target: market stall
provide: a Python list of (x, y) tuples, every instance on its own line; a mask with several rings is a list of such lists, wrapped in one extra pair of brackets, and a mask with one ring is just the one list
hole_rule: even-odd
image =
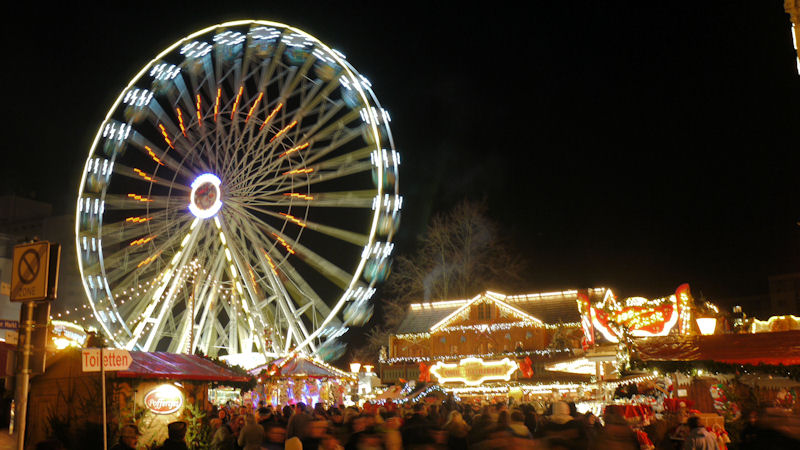
[(705, 336), (694, 336), (677, 339), (668, 337), (651, 339), (637, 345), (632, 367), (641, 370), (655, 370), (663, 374), (673, 374), (676, 395), (691, 398), (700, 412), (721, 414), (732, 419), (738, 418), (743, 407), (740, 399), (754, 398), (760, 404), (775, 404), (790, 408), (798, 408), (797, 393), (800, 389), (800, 331), (783, 331), (751, 334), (725, 334)]
[[(132, 361), (127, 370), (107, 373), (106, 399), (107, 417), (110, 431), (109, 442), (115, 442), (114, 434), (121, 424), (134, 422), (142, 433), (139, 442), (143, 444), (160, 443), (166, 438), (167, 424), (177, 420), (186, 420), (189, 424), (187, 439), (191, 441), (201, 430), (199, 417), (209, 409), (208, 392), (210, 387), (221, 384), (246, 387), (252, 378), (199, 356), (156, 352), (142, 352), (130, 351)], [(99, 372), (83, 372), (80, 349), (68, 348), (49, 358), (46, 372), (31, 379), (26, 442), (35, 443), (49, 437), (56, 437), (66, 443), (90, 440), (102, 439), (102, 412), (101, 380)], [(86, 448), (92, 447), (91, 442), (86, 442)]]
[(255, 405), (262, 400), (273, 406), (284, 405), (292, 405), (299, 402), (303, 402), (310, 406), (320, 403), (331, 405), (336, 405), (344, 403), (357, 379), (353, 374), (343, 371), (321, 361), (299, 353), (295, 353), (288, 356), (275, 360), (268, 364), (252, 369), (250, 373), (259, 377), (259, 384), (251, 398)]

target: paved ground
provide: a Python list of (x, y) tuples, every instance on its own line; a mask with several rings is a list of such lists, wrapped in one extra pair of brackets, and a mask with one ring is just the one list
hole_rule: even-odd
[(16, 450), (17, 447), (16, 434), (12, 435), (9, 435), (7, 427), (0, 430), (0, 450)]

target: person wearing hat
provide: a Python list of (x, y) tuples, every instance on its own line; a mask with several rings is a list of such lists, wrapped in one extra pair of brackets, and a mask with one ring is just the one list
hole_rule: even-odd
[(118, 443), (111, 447), (111, 450), (135, 450), (137, 446), (140, 433), (137, 426), (132, 424), (128, 424), (122, 427)]
[(185, 441), (185, 437), (187, 430), (187, 423), (182, 421), (177, 421), (168, 424), (168, 438), (159, 448), (159, 450), (188, 450), (188, 447)]

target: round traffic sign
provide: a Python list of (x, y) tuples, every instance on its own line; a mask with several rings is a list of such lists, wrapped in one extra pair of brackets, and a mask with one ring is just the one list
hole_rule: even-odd
[(20, 281), (24, 284), (29, 284), (36, 280), (40, 269), (40, 262), (41, 262), (39, 253), (33, 249), (29, 249), (24, 252), (19, 260), (18, 266), (17, 268)]

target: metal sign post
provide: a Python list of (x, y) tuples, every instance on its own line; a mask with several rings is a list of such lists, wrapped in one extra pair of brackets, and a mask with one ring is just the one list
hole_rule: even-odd
[(100, 370), (101, 376), (101, 393), (103, 421), (103, 449), (107, 450), (107, 422), (106, 399), (106, 384), (105, 369), (105, 365), (106, 364), (102, 363), (103, 359), (103, 349), (101, 346), (100, 350), (100, 354), (101, 366)]
[(81, 359), (83, 372), (92, 372), (99, 371), (101, 376), (103, 427), (103, 449), (107, 450), (107, 424), (106, 401), (106, 379), (105, 374), (107, 370), (116, 371), (128, 370), (132, 362), (132, 358), (130, 354), (127, 350), (115, 349), (105, 349), (101, 347), (99, 351), (96, 349), (86, 349), (82, 351)]
[[(34, 311), (38, 309), (37, 302), (56, 299), (60, 258), (60, 246), (46, 241), (40, 241), (14, 246), (12, 280), (10, 291), (10, 301), (15, 302), (24, 302), (21, 318), (22, 331), (19, 342), (22, 355), (19, 376), (18, 398), (15, 404), (19, 409), (15, 414), (18, 424), (17, 450), (23, 450), (26, 428), (30, 376), (32, 372), (30, 355), (34, 354), (32, 339), (33, 329), (36, 324)], [(45, 346), (47, 336), (47, 324), (49, 313), (49, 304), (45, 304), (44, 317), (38, 325), (44, 330), (37, 330), (37, 335), (45, 339), (37, 339), (37, 344)], [(43, 373), (45, 352), (43, 347), (41, 351), (42, 359), (40, 364), (37, 359), (35, 367)]]
[(33, 324), (33, 312), (34, 306), (33, 302), (27, 302), (23, 307), (27, 309), (26, 319), (23, 326), (24, 330), (24, 338), (22, 365), (22, 369), (20, 372), (20, 397), (17, 403), (19, 408), (18, 421), (18, 441), (17, 450), (24, 450), (24, 438), (26, 429), (27, 403), (30, 376), (29, 361), (32, 347), (30, 343)]

